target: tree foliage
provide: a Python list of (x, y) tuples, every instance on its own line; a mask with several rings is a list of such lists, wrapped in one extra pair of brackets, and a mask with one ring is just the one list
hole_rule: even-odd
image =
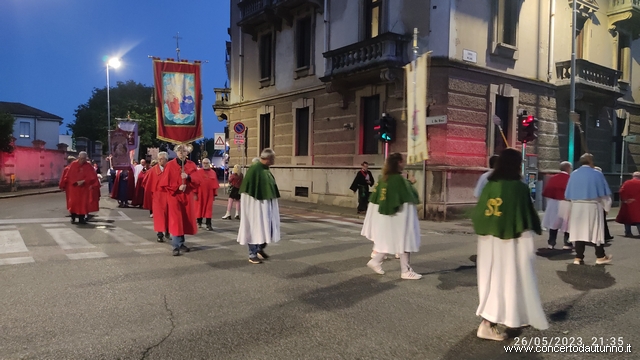
[[(130, 80), (126, 82), (117, 82), (115, 87), (110, 87), (111, 119), (111, 130), (116, 129), (117, 122), (116, 118), (126, 118), (128, 114), (131, 119), (139, 119), (140, 150), (141, 155), (145, 154), (148, 147), (156, 147), (160, 145), (160, 141), (156, 139), (155, 105), (151, 102), (154, 88)], [(106, 87), (93, 89), (91, 96), (87, 102), (78, 106), (74, 114), (76, 119), (67, 126), (73, 133), (74, 138), (85, 137), (93, 141), (100, 140), (103, 144), (103, 149), (107, 150), (107, 127), (108, 123), (107, 108), (107, 94)]]
[(0, 152), (5, 152), (10, 153), (14, 150), (12, 144), (12, 140), (15, 122), (15, 118), (11, 114), (7, 113), (0, 113)]

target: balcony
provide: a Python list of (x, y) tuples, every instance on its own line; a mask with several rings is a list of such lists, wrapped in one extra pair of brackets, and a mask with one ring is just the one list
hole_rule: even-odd
[(255, 41), (257, 38), (257, 28), (264, 24), (271, 24), (277, 31), (281, 31), (282, 23), (284, 20), (289, 26), (293, 26), (293, 14), (296, 9), (306, 5), (311, 7), (321, 14), (324, 10), (324, 4), (323, 0), (242, 0), (238, 5), (240, 12), (241, 19), (238, 23), (243, 32), (250, 34)]
[(617, 27), (621, 27), (632, 33), (633, 37), (636, 38), (640, 35), (640, 0), (610, 0), (607, 15), (609, 19), (610, 27), (615, 30)]
[[(595, 98), (602, 98), (603, 95), (616, 99), (622, 95), (618, 81), (621, 74), (620, 71), (593, 63), (583, 59), (576, 59), (576, 68), (575, 73), (576, 89), (584, 96)], [(566, 90), (570, 87), (571, 71), (571, 61), (564, 61), (556, 63), (557, 86), (562, 90)]]
[(213, 109), (219, 121), (224, 121), (228, 119), (228, 115), (227, 114), (230, 109), (230, 97), (231, 89), (227, 88), (214, 88), (215, 98), (215, 102), (213, 106)]
[(396, 81), (399, 77), (403, 79), (402, 68), (407, 62), (405, 55), (406, 46), (410, 40), (408, 36), (392, 33), (384, 33), (375, 38), (369, 39), (327, 52), (323, 54), (327, 60), (324, 77), (320, 79), (325, 82), (330, 82), (334, 85), (346, 85), (345, 78), (349, 77), (348, 84), (354, 87), (362, 84), (377, 83), (384, 81)]

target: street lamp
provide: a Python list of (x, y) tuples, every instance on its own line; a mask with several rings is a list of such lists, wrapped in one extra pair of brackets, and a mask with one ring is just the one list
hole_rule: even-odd
[(119, 68), (121, 64), (120, 59), (116, 58), (110, 58), (106, 63), (107, 90), (107, 101), (108, 123), (108, 143), (107, 145), (109, 149), (109, 155), (111, 152), (111, 146), (110, 142), (111, 136), (111, 129), (110, 122), (111, 124), (110, 105), (110, 92), (109, 69), (111, 67), (115, 69)]

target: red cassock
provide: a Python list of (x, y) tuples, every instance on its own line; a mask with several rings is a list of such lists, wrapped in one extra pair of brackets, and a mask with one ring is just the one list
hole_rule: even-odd
[[(127, 200), (132, 200), (135, 193), (135, 180), (134, 175), (132, 170), (128, 170), (128, 189)], [(123, 171), (117, 170), (114, 185), (112, 189), (111, 198), (118, 200), (119, 184), (120, 177)]]
[(546, 185), (544, 187), (542, 195), (547, 198), (557, 200), (565, 200), (565, 193), (566, 189), (570, 176), (568, 173), (562, 172), (557, 174), (550, 178)]
[(211, 169), (199, 169), (198, 172), (201, 182), (197, 190), (197, 199), (195, 203), (196, 209), (196, 218), (212, 218), (212, 212), (214, 199), (217, 194), (217, 189), (219, 188), (219, 184), (215, 170)]
[(145, 170), (144, 170), (138, 175), (138, 179), (135, 188), (134, 196), (132, 200), (132, 205), (135, 206), (139, 206), (143, 205), (144, 201), (144, 193), (145, 195), (144, 186), (144, 180), (146, 176), (147, 171)]
[(66, 207), (68, 211), (70, 208), (70, 200), (69, 193), (67, 190), (67, 176), (69, 169), (70, 165), (68, 165), (64, 168), (59, 184), (59, 188), (63, 191), (65, 191), (66, 203)]
[(183, 184), (183, 179), (181, 178), (182, 168), (180, 164), (175, 159), (168, 162), (164, 171), (164, 177), (160, 179), (159, 187), (166, 192), (169, 218), (169, 231), (172, 236), (193, 235), (197, 233), (195, 206), (194, 201), (195, 192), (200, 184), (200, 180), (196, 165), (187, 159), (184, 168), (184, 172), (190, 176), (190, 181), (184, 180), (184, 182), (187, 186), (184, 192), (179, 190), (179, 186)]
[(90, 213), (99, 211), (99, 201), (101, 196), (100, 192), (101, 184), (99, 181), (95, 184), (91, 186), (89, 202), (89, 211)]
[(151, 209), (153, 213), (154, 231), (165, 233), (168, 229), (168, 215), (167, 194), (159, 185), (163, 178), (165, 177), (166, 173), (162, 171), (160, 165), (156, 165), (149, 170), (148, 169), (145, 179), (145, 198), (144, 202), (147, 203), (148, 199), (152, 202)]
[[(72, 214), (85, 215), (89, 213), (89, 203), (91, 188), (98, 180), (97, 175), (92, 165), (86, 161), (81, 165), (77, 159), (69, 167), (68, 171), (62, 181), (66, 184), (67, 193), (69, 197), (69, 210)], [(81, 186), (76, 183), (82, 180), (85, 180)]]
[[(143, 209), (152, 210), (153, 208), (153, 191), (148, 189), (149, 180), (151, 177), (151, 170), (154, 168), (149, 168), (151, 169), (147, 170), (142, 183), (143, 193), (143, 202), (142, 207)], [(158, 171), (160, 171), (159, 169), (158, 167)]]
[[(623, 224), (635, 224), (640, 223), (640, 180), (636, 179), (632, 179), (625, 182), (620, 189), (620, 197), (622, 204), (619, 212), (616, 218), (616, 222)], [(633, 199), (633, 202), (625, 202)]]

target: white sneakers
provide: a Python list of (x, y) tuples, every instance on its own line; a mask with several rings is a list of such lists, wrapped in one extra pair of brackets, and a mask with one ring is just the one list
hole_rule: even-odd
[(401, 279), (412, 280), (418, 280), (422, 278), (422, 275), (417, 273), (412, 270), (414, 269), (411, 269), (407, 272), (403, 272), (401, 275)]
[(477, 337), (482, 339), (498, 341), (502, 341), (507, 340), (508, 336), (505, 332), (501, 332), (495, 325), (493, 326), (489, 323), (483, 320), (480, 325), (477, 331)]
[(373, 260), (370, 260), (367, 264), (368, 267), (378, 274), (382, 275), (385, 273), (382, 269), (381, 265), (377, 264), (374, 263)]
[(598, 258), (596, 261), (596, 264), (600, 265), (602, 264), (606, 264), (610, 263), (612, 259), (612, 255), (606, 255), (606, 256), (602, 258)]

